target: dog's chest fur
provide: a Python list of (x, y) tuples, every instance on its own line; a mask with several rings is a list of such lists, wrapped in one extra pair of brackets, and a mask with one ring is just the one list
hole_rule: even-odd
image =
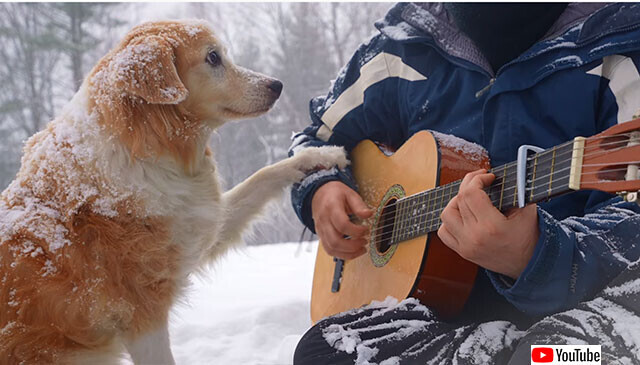
[(169, 223), (170, 239), (178, 247), (183, 257), (183, 261), (180, 266), (181, 275), (185, 276), (194, 271), (202, 260), (202, 256), (211, 246), (216, 244), (216, 239), (223, 223), (224, 212), (220, 200), (220, 189), (213, 163), (208, 157), (204, 157), (200, 162), (196, 173), (188, 175), (179, 170), (161, 168), (151, 165), (145, 171), (145, 182), (140, 182), (147, 186), (145, 193), (145, 203), (147, 211), (157, 213), (161, 216), (166, 217)]
[[(212, 157), (205, 155), (204, 150), (209, 138), (209, 134), (203, 134), (196, 143), (200, 144), (203, 152), (196, 157), (189, 172), (185, 171), (184, 166), (169, 158), (158, 157), (132, 160), (129, 152), (114, 136), (104, 135), (104, 129), (91, 134), (84, 134), (89, 136), (88, 140), (84, 141), (86, 145), (94, 145), (93, 151), (95, 162), (87, 164), (95, 166), (96, 172), (108, 187), (101, 192), (111, 196), (105, 200), (116, 201), (123, 198), (134, 201), (136, 208), (134, 214), (138, 219), (153, 218), (162, 218), (168, 225), (171, 243), (177, 246), (183, 258), (180, 271), (185, 275), (192, 271), (200, 259), (200, 255), (211, 245), (215, 243), (215, 239), (222, 223), (223, 214), (220, 202), (221, 193)], [(76, 102), (87, 108), (86, 97), (81, 89)], [(97, 128), (94, 126), (76, 126), (80, 128)], [(92, 141), (96, 137), (101, 141)]]

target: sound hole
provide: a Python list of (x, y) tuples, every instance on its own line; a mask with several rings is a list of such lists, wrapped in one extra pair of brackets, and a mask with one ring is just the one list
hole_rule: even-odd
[(376, 232), (376, 248), (379, 253), (382, 254), (386, 253), (391, 247), (393, 243), (392, 238), (393, 228), (395, 220), (396, 203), (397, 199), (393, 198), (388, 200), (380, 215)]

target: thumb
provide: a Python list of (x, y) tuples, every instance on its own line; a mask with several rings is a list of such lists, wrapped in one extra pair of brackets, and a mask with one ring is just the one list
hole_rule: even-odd
[(369, 218), (373, 214), (373, 210), (368, 207), (358, 193), (352, 190), (350, 190), (346, 195), (346, 201), (349, 209), (357, 216), (362, 219)]

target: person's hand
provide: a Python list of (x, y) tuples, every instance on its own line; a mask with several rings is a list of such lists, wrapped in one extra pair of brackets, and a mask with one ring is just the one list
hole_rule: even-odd
[[(343, 259), (353, 259), (366, 253), (367, 236), (370, 230), (366, 227), (352, 222), (348, 215), (352, 214), (361, 219), (369, 218), (373, 214), (373, 210), (369, 209), (358, 193), (353, 190), (343, 183), (338, 181), (331, 181), (321, 186), (315, 193), (312, 199), (312, 214), (316, 231), (325, 250), (329, 255)], [(348, 240), (345, 236), (349, 236)]]
[(438, 235), (445, 244), (456, 252), (462, 257), (492, 271), (503, 274), (515, 279), (522, 273), (532, 256), (539, 234), (536, 205), (532, 204), (524, 208), (511, 210), (506, 216), (494, 207), (489, 197), (483, 189), (491, 184), (496, 177), (482, 169), (468, 174), (464, 177), (457, 195), (450, 201), (441, 214), (442, 225), (438, 231)]

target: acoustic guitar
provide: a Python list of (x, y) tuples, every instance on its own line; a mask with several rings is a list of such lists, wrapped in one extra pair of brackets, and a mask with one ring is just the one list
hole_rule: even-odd
[[(371, 227), (367, 253), (353, 260), (340, 260), (328, 255), (320, 244), (316, 260), (311, 303), (311, 316), (314, 323), (325, 317), (368, 304), (374, 300), (384, 300), (388, 295), (400, 299), (415, 297), (445, 318), (453, 317), (462, 310), (474, 284), (478, 268), (475, 264), (465, 260), (442, 243), (436, 233), (441, 224), (440, 214), (457, 192), (462, 179), (467, 172), (490, 167), (487, 152), (480, 147), (456, 137), (433, 132), (423, 131), (414, 135), (392, 154), (383, 152), (375, 143), (367, 140), (357, 144), (351, 155), (354, 175), (364, 201), (371, 207), (377, 208), (374, 216), (364, 223)], [(638, 170), (640, 163), (640, 118), (616, 125), (590, 138), (577, 137), (572, 141), (544, 150), (525, 145), (519, 149), (518, 161), (490, 169), (496, 178), (486, 191), (496, 208), (503, 212), (577, 190), (597, 190), (624, 195), (626, 200), (635, 201), (640, 185)]]

